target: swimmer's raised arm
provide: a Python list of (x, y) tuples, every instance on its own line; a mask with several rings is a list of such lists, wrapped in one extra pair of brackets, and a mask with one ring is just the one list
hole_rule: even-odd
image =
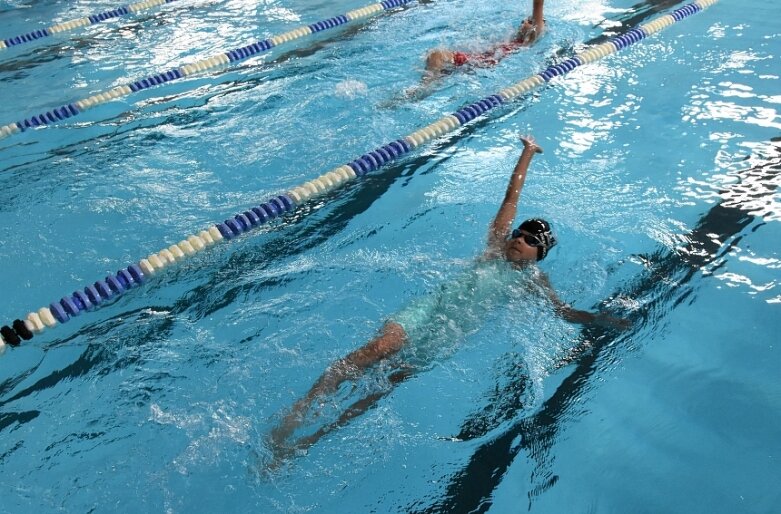
[(541, 33), (544, 28), (544, 21), (543, 8), (544, 0), (533, 0), (533, 11), (532, 18), (537, 30)]
[(542, 153), (542, 149), (531, 136), (522, 136), (521, 140), (525, 146), (512, 173), (504, 198), (496, 216), (490, 226), (489, 230), (488, 245), (492, 247), (502, 245), (510, 233), (511, 226), (516, 215), (518, 202), (525, 180), (529, 165), (535, 153)]
[(533, 0), (533, 14), (522, 21), (515, 40), (525, 47), (531, 45), (542, 35), (545, 27), (545, 23), (543, 9), (544, 0)]

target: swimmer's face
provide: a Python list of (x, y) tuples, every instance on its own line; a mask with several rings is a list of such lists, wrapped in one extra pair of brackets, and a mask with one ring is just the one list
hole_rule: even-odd
[(527, 18), (523, 20), (518, 31), (518, 37), (522, 42), (531, 41), (534, 36), (534, 29), (535, 27), (531, 18)]
[(534, 239), (537, 237), (524, 231), (523, 230), (520, 237), (512, 238), (507, 241), (505, 247), (505, 256), (508, 261), (513, 262), (537, 262), (538, 250), (537, 246), (530, 245), (527, 241), (525, 236), (529, 236)]

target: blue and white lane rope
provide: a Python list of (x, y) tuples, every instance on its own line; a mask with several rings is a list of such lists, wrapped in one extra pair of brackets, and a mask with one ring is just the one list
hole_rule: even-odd
[(548, 68), (542, 72), (446, 116), (415, 132), (369, 152), (346, 164), (332, 170), (283, 194), (272, 197), (268, 201), (186, 238), (100, 280), (31, 313), (23, 320), (18, 319), (0, 329), (0, 351), (7, 344), (14, 346), (47, 328), (53, 327), (87, 311), (92, 310), (143, 283), (150, 277), (181, 260), (221, 241), (232, 239), (286, 213), (290, 212), (313, 197), (325, 193), (403, 156), (432, 139), (452, 131), (491, 110), (580, 66), (593, 62), (635, 43), (713, 4), (718, 0), (699, 0), (601, 44), (591, 47), (569, 59)]
[(382, 2), (373, 4), (315, 23), (297, 28), (279, 35), (219, 54), (123, 85), (114, 88), (74, 102), (69, 103), (40, 114), (0, 127), (0, 139), (34, 128), (46, 126), (73, 117), (88, 109), (151, 87), (200, 73), (215, 68), (244, 60), (296, 39), (340, 26), (349, 22), (374, 15), (409, 3), (414, 0), (383, 0)]
[(5, 39), (0, 39), (0, 50), (31, 42), (39, 39), (95, 24), (112, 19), (130, 15), (176, 1), (177, 0), (147, 0), (127, 5), (123, 5), (115, 9), (106, 11), (85, 17), (64, 22), (16, 36)]

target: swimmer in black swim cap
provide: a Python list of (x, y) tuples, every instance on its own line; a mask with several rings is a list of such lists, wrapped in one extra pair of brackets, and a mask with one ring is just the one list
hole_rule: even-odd
[(511, 239), (521, 239), (526, 245), (537, 249), (537, 261), (543, 260), (547, 255), (550, 249), (557, 244), (557, 240), (548, 222), (542, 219), (536, 218), (532, 218), (523, 222), (518, 228), (514, 229), (511, 235)]
[[(371, 408), (395, 386), (413, 375), (417, 368), (410, 364), (396, 362), (387, 377), (388, 389), (380, 393), (372, 394), (353, 403), (333, 422), (321, 426), (309, 435), (296, 437), (296, 431), (309, 420), (318, 405), (325, 405), (324, 398), (337, 392), (345, 381), (356, 380), (366, 371), (382, 361), (397, 354), (405, 347), (415, 343), (415, 334), (437, 332), (445, 329), (443, 323), (461, 333), (466, 330), (459, 324), (474, 318), (462, 314), (468, 312), (475, 314), (474, 305), (492, 305), (480, 300), (486, 296), (501, 297), (514, 280), (533, 280), (539, 287), (533, 289), (547, 296), (556, 313), (568, 322), (605, 325), (620, 329), (629, 326), (627, 322), (604, 313), (583, 311), (573, 308), (560, 299), (552, 287), (545, 273), (539, 269), (530, 269), (528, 273), (519, 273), (517, 268), (524, 268), (544, 259), (557, 242), (548, 222), (539, 218), (526, 219), (517, 229), (511, 229), (517, 210), (518, 201), (532, 157), (543, 151), (531, 137), (521, 137), (524, 148), (510, 178), (506, 193), (497, 214), (490, 225), (487, 248), (474, 267), (467, 269), (464, 280), (450, 282), (448, 286), (410, 305), (386, 321), (378, 335), (365, 344), (329, 366), (306, 394), (292, 405), (282, 416), (270, 434), (269, 441), (273, 456), (269, 469), (275, 468), (286, 458), (316, 443), (320, 438)], [(497, 261), (509, 261), (516, 266), (496, 265)]]
[(517, 228), (511, 231), (510, 227), (516, 214), (518, 201), (524, 184), (528, 168), (534, 155), (543, 151), (531, 137), (521, 137), (524, 149), (512, 173), (504, 199), (489, 231), (488, 248), (484, 256), (485, 259), (503, 258), (509, 261), (521, 264), (527, 262), (541, 261), (545, 258), (552, 247), (556, 245), (557, 241), (548, 222), (539, 218), (532, 218), (525, 221)]

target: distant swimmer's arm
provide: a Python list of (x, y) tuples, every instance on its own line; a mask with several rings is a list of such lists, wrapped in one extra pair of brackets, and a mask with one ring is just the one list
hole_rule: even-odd
[(544, 29), (545, 22), (544, 19), (543, 8), (544, 0), (533, 0), (533, 12), (532, 16), (534, 24), (537, 30), (537, 36), (539, 37)]
[(520, 137), (524, 145), (524, 149), (513, 171), (502, 203), (496, 216), (491, 224), (489, 231), (489, 247), (493, 247), (502, 244), (509, 234), (512, 223), (516, 215), (518, 202), (525, 180), (529, 165), (535, 153), (542, 153), (542, 150), (530, 136)]
[(522, 22), (515, 40), (523, 46), (529, 46), (535, 43), (543, 33), (545, 26), (545, 22), (543, 12), (543, 0), (533, 0), (533, 14)]
[(419, 84), (408, 88), (396, 95), (390, 100), (379, 105), (383, 108), (395, 107), (403, 103), (411, 101), (417, 101), (427, 97), (435, 91), (436, 83), (452, 71), (454, 53), (452, 51), (443, 49), (436, 49), (429, 52), (427, 56), (425, 70), (422, 76)]

